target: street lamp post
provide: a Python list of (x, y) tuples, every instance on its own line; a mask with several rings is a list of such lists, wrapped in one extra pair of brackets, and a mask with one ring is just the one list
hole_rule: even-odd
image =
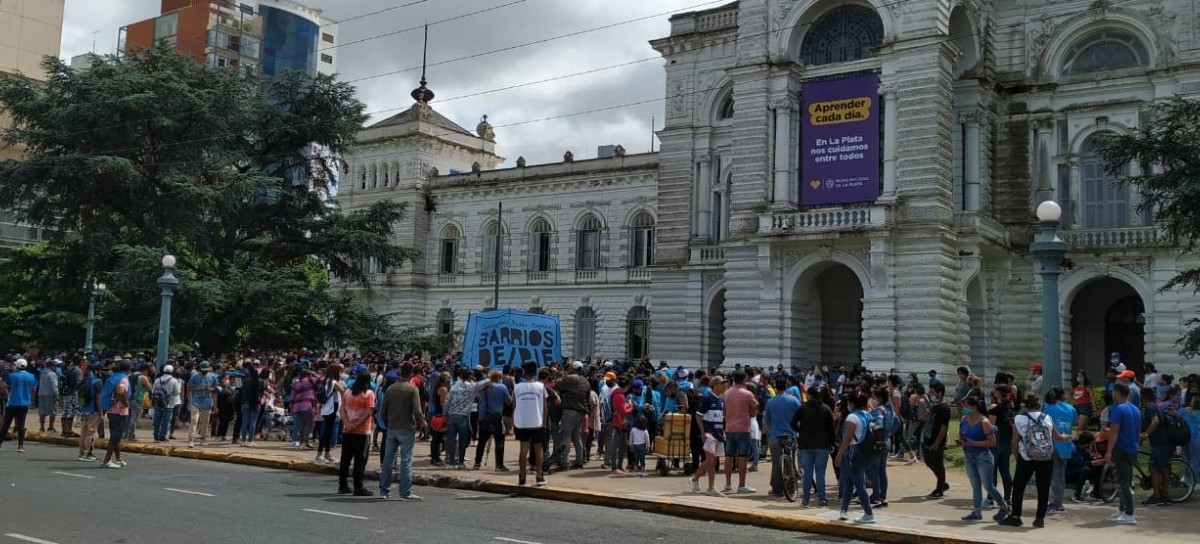
[(1043, 373), (1046, 389), (1056, 386), (1063, 386), (1063, 372), (1061, 356), (1061, 321), (1059, 307), (1059, 277), (1061, 273), (1061, 264), (1068, 249), (1068, 244), (1058, 237), (1057, 233), (1062, 212), (1061, 208), (1055, 201), (1045, 201), (1038, 206), (1036, 213), (1040, 223), (1040, 231), (1036, 239), (1031, 245), (1031, 253), (1039, 260), (1042, 280), (1042, 332), (1043, 338), (1042, 351)]
[(179, 282), (174, 273), (176, 262), (176, 258), (170, 254), (162, 257), (163, 275), (156, 281), (161, 288), (161, 300), (156, 363), (160, 370), (166, 365), (169, 347), (171, 306), (174, 288)]
[(86, 336), (85, 341), (84, 352), (90, 354), (93, 350), (95, 311), (97, 299), (102, 296), (106, 288), (105, 284), (93, 282), (91, 285), (86, 287), (91, 289), (89, 296), (89, 303), (87, 317)]

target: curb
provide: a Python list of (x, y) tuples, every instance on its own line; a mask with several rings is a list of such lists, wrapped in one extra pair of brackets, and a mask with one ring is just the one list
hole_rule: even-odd
[[(999, 541), (875, 525), (871, 526), (769, 513), (757, 509), (728, 506), (715, 507), (680, 503), (670, 499), (653, 499), (571, 488), (522, 487), (512, 483), (481, 479), (470, 479), (447, 475), (415, 473), (413, 479), (415, 485), (530, 497), (540, 499), (641, 511), (682, 518), (800, 532), (890, 544), (906, 544), (918, 541), (931, 544), (999, 544)], [(279, 458), (245, 452), (224, 452), (183, 447), (127, 442), (122, 447), (123, 452), (245, 465), (263, 468), (336, 475), (339, 468), (334, 465), (294, 459)], [(31, 441), (78, 447), (79, 440), (30, 431), (25, 438)], [(367, 479), (378, 480), (378, 470), (367, 472)], [(94, 447), (98, 450), (108, 442), (96, 438)]]

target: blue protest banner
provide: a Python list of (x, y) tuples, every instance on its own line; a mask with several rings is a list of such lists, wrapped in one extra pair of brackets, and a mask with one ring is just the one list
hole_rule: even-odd
[(462, 364), (471, 367), (481, 365), (490, 369), (500, 369), (506, 366), (516, 367), (531, 361), (541, 367), (561, 360), (561, 341), (560, 322), (558, 317), (509, 309), (501, 309), (469, 315), (463, 346)]

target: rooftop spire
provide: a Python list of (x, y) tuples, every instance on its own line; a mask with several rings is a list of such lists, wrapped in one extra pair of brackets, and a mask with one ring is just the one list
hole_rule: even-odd
[(412, 91), (411, 96), (419, 103), (426, 104), (433, 100), (435, 95), (431, 90), (427, 88), (426, 72), (428, 43), (428, 23), (424, 27), (424, 39), (422, 65), (422, 73), (420, 81), (420, 86)]

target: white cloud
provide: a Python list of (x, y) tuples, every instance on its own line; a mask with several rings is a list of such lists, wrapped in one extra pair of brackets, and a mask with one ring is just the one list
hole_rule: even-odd
[[(649, 150), (651, 116), (662, 126), (664, 78), (659, 59), (602, 72), (446, 102), (440, 100), (656, 56), (647, 41), (669, 34), (669, 15), (659, 15), (645, 20), (498, 53), (429, 67), (430, 86), (438, 95), (433, 107), (470, 130), (484, 113), (497, 128), (498, 149), (512, 162), (521, 155), (531, 163), (558, 162), (568, 148), (579, 158), (594, 156), (596, 145), (621, 143), (631, 154)], [(708, 9), (724, 3), (699, 0), (529, 0), (484, 14), (430, 26), (430, 63), (468, 56), (661, 13)], [(410, 106), (408, 94), (420, 77), (419, 69), (374, 78), (381, 74), (421, 65), (421, 31), (412, 31), (342, 46), (335, 49), (341, 78), (355, 83), (370, 112)], [(413, 0), (302, 0), (309, 5), (323, 9), (327, 17), (342, 21), (338, 36), (342, 44), (505, 4), (514, 0), (435, 0), (358, 19), (349, 19)], [(118, 27), (158, 14), (160, 0), (67, 0), (62, 53), (65, 58), (92, 50), (93, 31), (101, 31), (96, 37), (97, 52), (110, 53), (116, 48)], [(651, 103), (534, 123), (523, 122), (647, 100)], [(379, 120), (395, 111), (375, 115)]]

